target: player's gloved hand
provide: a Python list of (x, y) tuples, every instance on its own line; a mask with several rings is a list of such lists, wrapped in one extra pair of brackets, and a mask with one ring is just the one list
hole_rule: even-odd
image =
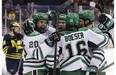
[(105, 32), (109, 30), (102, 24), (98, 24), (97, 27), (103, 32)]
[(90, 66), (87, 68), (87, 72), (89, 72), (89, 75), (97, 75), (98, 69), (96, 66)]
[[(108, 23), (104, 24), (101, 23), (97, 25), (97, 26), (100, 30), (104, 32), (109, 31), (114, 28), (114, 22), (110, 22), (110, 20)], [(113, 20), (112, 19), (112, 21), (113, 21)]]
[(52, 33), (49, 37), (50, 40), (53, 41), (60, 41), (60, 33), (56, 32)]
[(48, 39), (45, 39), (45, 43), (50, 46), (53, 47), (54, 46), (54, 42), (56, 42), (60, 41), (60, 34), (57, 32), (55, 32), (51, 34)]
[(51, 10), (46, 13), (48, 16), (50, 21), (51, 20), (53, 19), (54, 16), (55, 18), (56, 12), (55, 10)]

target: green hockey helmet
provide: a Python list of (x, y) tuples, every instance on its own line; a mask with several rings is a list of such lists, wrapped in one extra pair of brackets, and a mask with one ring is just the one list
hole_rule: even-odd
[(89, 20), (91, 22), (95, 21), (94, 20), (94, 13), (92, 11), (88, 10), (81, 10), (83, 11), (79, 12), (79, 18), (85, 20)]
[(66, 18), (66, 25), (69, 26), (78, 26), (79, 21), (79, 17), (77, 13), (68, 13), (68, 14)]
[(35, 25), (36, 25), (39, 20), (44, 20), (48, 21), (48, 15), (44, 13), (38, 13), (34, 15), (33, 14), (32, 18)]
[(28, 19), (24, 21), (23, 26), (24, 33), (27, 35), (33, 32), (35, 27), (35, 25), (32, 20)]
[(59, 20), (65, 20), (66, 22), (66, 15), (64, 14), (60, 14), (59, 16)]

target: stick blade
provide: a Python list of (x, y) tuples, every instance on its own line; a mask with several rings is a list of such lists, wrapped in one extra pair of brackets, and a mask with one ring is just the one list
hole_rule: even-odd
[(57, 10), (57, 12), (61, 13), (59, 12), (61, 12), (68, 6), (74, 2), (74, 0), (68, 0), (61, 5), (59, 7)]

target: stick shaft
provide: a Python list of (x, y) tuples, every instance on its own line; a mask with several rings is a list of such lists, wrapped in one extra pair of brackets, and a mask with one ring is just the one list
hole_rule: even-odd
[[(58, 18), (61, 12), (68, 6), (73, 3), (73, 0), (68, 0), (61, 5), (59, 7), (57, 10), (56, 17), (56, 30), (58, 33)], [(53, 75), (56, 75), (56, 62), (57, 50), (57, 42), (55, 42), (55, 51), (54, 56), (55, 54), (54, 58), (54, 62)]]
[(112, 66), (113, 64), (114, 66), (114, 62), (111, 63), (104, 67), (98, 70), (98, 73)]

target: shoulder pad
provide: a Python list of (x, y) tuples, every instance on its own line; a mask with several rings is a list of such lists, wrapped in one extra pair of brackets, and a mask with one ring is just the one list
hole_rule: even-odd
[(64, 35), (69, 34), (73, 32), (77, 32), (77, 30), (75, 31), (64, 31), (59, 33), (62, 35)]
[(40, 35), (40, 33), (36, 31), (32, 32), (33, 33), (26, 35), (29, 36), (35, 36)]
[(99, 34), (103, 34), (103, 33), (100, 29), (96, 27), (91, 27), (93, 28), (89, 28), (94, 32)]
[(5, 33), (4, 38), (8, 38), (7, 39), (11, 37), (11, 35), (10, 34), (6, 34)]
[(77, 30), (79, 31), (85, 31), (89, 29), (86, 27), (82, 27)]

